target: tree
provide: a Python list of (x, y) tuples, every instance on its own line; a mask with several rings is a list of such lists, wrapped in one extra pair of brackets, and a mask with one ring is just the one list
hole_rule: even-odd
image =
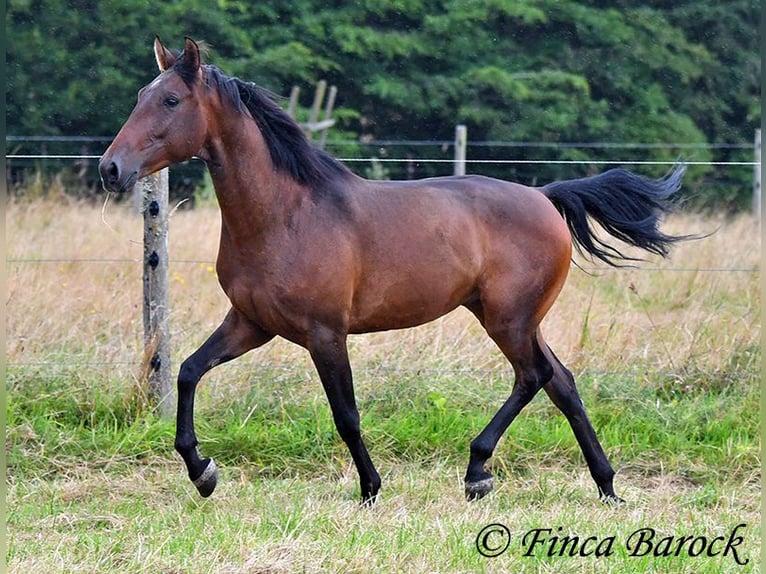
[[(758, 55), (758, 5), (751, 0), (733, 0), (723, 4), (708, 0), (680, 0), (674, 3), (591, 0), (358, 0), (352, 3), (311, 0), (245, 2), (241, 0), (179, 0), (147, 7), (143, 0), (10, 0), (6, 20), (8, 82), (6, 88), (8, 134), (108, 136), (115, 133), (133, 106), (136, 91), (156, 74), (150, 44), (155, 33), (169, 45), (179, 45), (184, 34), (211, 44), (210, 61), (228, 72), (286, 95), (293, 85), (308, 87), (323, 79), (339, 87), (336, 132), (353, 139), (450, 140), (456, 123), (467, 123), (471, 140), (501, 140), (507, 142), (614, 142), (707, 144), (720, 143), (749, 144), (760, 117), (760, 59)], [(552, 148), (514, 147), (513, 156), (528, 159), (594, 159), (595, 165), (480, 166), (488, 174), (534, 183), (604, 169), (604, 161), (616, 159), (614, 151), (573, 146)], [(732, 177), (733, 172), (699, 167), (690, 173), (693, 186), (744, 205), (749, 194), (749, 173)], [(631, 149), (631, 159), (745, 159), (746, 149)], [(472, 148), (473, 158), (508, 158), (508, 148)], [(439, 173), (443, 166), (421, 166), (416, 175)], [(420, 149), (396, 150), (417, 157)]]

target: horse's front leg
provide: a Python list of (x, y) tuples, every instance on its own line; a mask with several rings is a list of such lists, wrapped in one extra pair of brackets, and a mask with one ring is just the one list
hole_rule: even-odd
[(357, 469), (360, 480), (362, 503), (369, 505), (375, 503), (381, 484), (381, 479), (371, 460), (361, 435), (360, 419), (355, 400), (351, 371), (347, 351), (345, 334), (339, 334), (319, 326), (312, 335), (309, 349), (328, 399), (338, 433), (347, 446)]
[(263, 331), (232, 308), (222, 323), (197, 351), (187, 358), (181, 365), (177, 382), (178, 390), (177, 418), (175, 448), (185, 462), (189, 477), (201, 495), (208, 498), (214, 490), (217, 482), (217, 470), (214, 461), (209, 458), (201, 459), (197, 448), (198, 442), (194, 431), (193, 412), (196, 386), (203, 375), (215, 366), (238, 357), (248, 351), (264, 344), (274, 337)]

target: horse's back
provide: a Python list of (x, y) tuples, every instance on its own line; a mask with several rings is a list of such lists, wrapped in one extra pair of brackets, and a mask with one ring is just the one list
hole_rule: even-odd
[(531, 216), (538, 220), (551, 218), (558, 215), (555, 209), (539, 188), (480, 175), (466, 175), (462, 176), (447, 176), (408, 181), (369, 182), (377, 194), (386, 198), (385, 202), (392, 198), (409, 203), (422, 204), (424, 208), (434, 209), (438, 215), (449, 205), (456, 207), (461, 206), (468, 211), (493, 215), (500, 217), (507, 221), (528, 220)]
[(429, 230), (428, 237), (436, 237), (455, 246), (480, 241), (483, 249), (499, 252), (514, 247), (521, 250), (541, 248), (543, 244), (566, 252), (566, 258), (570, 255), (571, 237), (564, 221), (554, 206), (538, 188), (479, 175), (439, 177), (405, 182), (376, 182), (369, 197), (369, 210), (365, 214), (365, 226), (369, 228), (386, 227), (405, 243), (419, 227)]

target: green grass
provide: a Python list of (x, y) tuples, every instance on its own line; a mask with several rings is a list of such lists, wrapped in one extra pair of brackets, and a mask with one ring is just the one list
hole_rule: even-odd
[[(468, 445), (507, 395), (511, 377), (465, 372), (372, 374), (373, 383), (358, 385), (365, 436), (384, 481), (381, 502), (372, 510), (358, 507), (358, 478), (337, 435), (318, 381), (310, 377), (265, 371), (248, 393), (228, 397), (201, 387), (196, 425), (203, 453), (215, 457), (221, 469), (219, 488), (209, 501), (198, 498), (173, 450), (173, 423), (159, 421), (128, 393), (105, 391), (122, 383), (74, 384), (67, 373), (10, 371), (8, 381), (7, 420), (9, 565), (13, 571), (306, 572), (334, 571), (537, 572), (754, 572), (759, 552), (760, 438), (758, 374), (747, 368), (733, 373), (727, 385), (685, 379), (694, 389), (681, 393), (668, 392), (667, 381), (617, 374), (581, 377), (579, 385), (592, 419), (618, 474), (616, 485), (628, 504), (614, 509), (600, 504), (570, 428), (542, 393), (513, 423), (491, 461), (498, 479), (495, 493), (473, 505), (462, 500), (462, 481)], [(747, 524), (740, 552), (752, 561), (742, 568), (729, 558), (628, 556), (624, 541), (637, 528), (652, 527), (666, 535), (721, 535), (743, 521)], [(610, 557), (548, 556), (544, 545), (528, 558), (518, 541), (532, 528), (559, 528), (572, 535), (617, 538)], [(479, 555), (473, 542), (482, 527), (493, 522), (508, 524), (514, 543), (505, 555), (490, 560)]]
[[(743, 371), (724, 388), (698, 386), (681, 394), (669, 393), (663, 384), (656, 388), (625, 373), (582, 378), (579, 385), (591, 418), (616, 465), (644, 466), (648, 472), (696, 473), (695, 469), (724, 466), (730, 478), (744, 479), (759, 468), (759, 383), (753, 371)], [(7, 412), (10, 468), (14, 476), (36, 475), (49, 460), (99, 456), (107, 461), (122, 457), (172, 457), (174, 422), (160, 420), (128, 398), (93, 387), (72, 387), (68, 379), (57, 375), (47, 379), (38, 372), (32, 381), (13, 371), (9, 377)], [(317, 463), (333, 464), (346, 456), (318, 380), (292, 381), (280, 378), (271, 381), (263, 379), (246, 394), (229, 402), (206, 400), (204, 387), (197, 408), (197, 430), (205, 451), (225, 465), (243, 464), (279, 474), (281, 468), (310, 473)], [(477, 377), (443, 374), (418, 382), (416, 375), (395, 377), (383, 384), (384, 392), (368, 395), (360, 383), (362, 423), (370, 448), (379, 457), (417, 461), (442, 460), (457, 464), (465, 460), (469, 441), (478, 434), (506, 397), (510, 383), (505, 377), (482, 384)], [(514, 467), (536, 466), (543, 457), (574, 466), (583, 464), (579, 448), (565, 419), (541, 393), (509, 429), (495, 457)], [(316, 386), (314, 395), (304, 388), (291, 395), (290, 388)], [(695, 387), (693, 379), (687, 378), (685, 386)]]
[[(459, 481), (445, 464), (423, 471), (411, 465), (400, 465), (386, 475), (390, 488), (376, 509), (361, 509), (349, 496), (348, 472), (337, 481), (318, 478), (249, 479), (232, 469), (225, 472), (226, 485), (216, 497), (201, 503), (163, 462), (150, 462), (128, 476), (97, 475), (37, 485), (17, 485), (12, 494), (23, 498), (26, 504), (11, 513), (12, 522), (35, 525), (46, 533), (20, 527), (14, 540), (23, 541), (26, 554), (18, 556), (18, 544), (12, 546), (11, 563), (28, 571), (43, 563), (49, 571), (244, 572), (426, 572), (496, 572), (519, 571), (558, 572), (754, 572), (753, 561), (757, 555), (758, 531), (753, 524), (744, 529), (740, 557), (751, 560), (750, 567), (741, 568), (728, 557), (717, 559), (626, 557), (622, 551), (626, 538), (638, 528), (671, 522), (682, 524), (663, 533), (692, 533), (711, 536), (728, 531), (740, 522), (742, 509), (725, 497), (713, 506), (701, 506), (691, 495), (659, 496), (648, 513), (645, 498), (633, 503), (633, 507), (592, 506), (580, 478), (569, 482), (566, 505), (552, 499), (555, 490), (544, 503), (532, 481), (519, 481), (527, 489), (504, 487), (483, 504), (473, 505), (444, 494), (454, 490)], [(566, 532), (618, 538), (614, 556), (608, 558), (550, 557), (542, 550), (532, 557), (524, 557), (518, 542), (532, 528), (561, 526)], [(475, 538), (483, 526), (499, 520), (509, 525), (514, 544), (506, 555), (493, 559), (483, 558), (475, 549)], [(346, 495), (338, 495), (339, 481)]]

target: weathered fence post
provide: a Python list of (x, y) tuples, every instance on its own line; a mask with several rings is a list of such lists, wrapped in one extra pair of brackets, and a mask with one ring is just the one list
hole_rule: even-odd
[[(309, 126), (312, 126), (317, 123), (319, 116), (322, 101), (323, 101), (327, 86), (327, 82), (324, 80), (320, 80), (317, 84), (315, 95), (308, 122)], [(311, 132), (309, 132), (309, 137), (311, 137)]]
[(290, 94), (287, 112), (291, 118), (296, 119), (296, 117), (298, 102), (300, 92), (300, 88), (297, 86), (293, 86)]
[(760, 223), (761, 219), (761, 145), (761, 129), (759, 128), (755, 130), (754, 153), (754, 159), (755, 163), (754, 168), (753, 199), (753, 207), (755, 216)]
[[(334, 86), (330, 86), (328, 97), (324, 111), (324, 121), (329, 122), (332, 118), (332, 114), (337, 94), (337, 87), (333, 85)], [(318, 146), (323, 150), (325, 146), (330, 125), (328, 127), (322, 130), (320, 136)]]
[(467, 141), (467, 130), (466, 126), (461, 124), (456, 126), (455, 135), (455, 148), (454, 171), (454, 175), (465, 175), (465, 165)]
[(168, 237), (168, 169), (166, 168), (141, 180), (138, 185), (142, 187), (144, 231), (143, 292), (144, 357), (142, 368), (142, 384), (146, 385), (149, 397), (162, 418), (172, 415), (173, 405), (169, 337), (169, 320), (168, 285), (169, 272)]

